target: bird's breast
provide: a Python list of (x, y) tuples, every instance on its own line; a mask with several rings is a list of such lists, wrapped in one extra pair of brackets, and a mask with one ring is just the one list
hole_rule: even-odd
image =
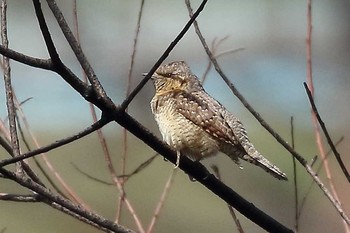
[(167, 100), (162, 103), (158, 102), (162, 100), (152, 100), (151, 104), (154, 115), (160, 131), (165, 142), (176, 150), (180, 151), (191, 158), (198, 160), (215, 154), (218, 150), (218, 142), (211, 136), (200, 127), (195, 124), (186, 118), (180, 113), (176, 110), (175, 101)]

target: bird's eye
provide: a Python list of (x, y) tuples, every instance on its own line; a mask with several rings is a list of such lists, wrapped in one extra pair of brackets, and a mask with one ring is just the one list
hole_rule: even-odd
[(165, 73), (164, 75), (165, 77), (169, 77), (169, 79), (172, 75), (172, 73)]

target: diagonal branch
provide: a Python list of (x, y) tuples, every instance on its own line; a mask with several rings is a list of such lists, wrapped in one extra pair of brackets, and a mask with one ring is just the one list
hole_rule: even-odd
[[(16, 125), (16, 110), (13, 97), (13, 90), (11, 80), (11, 72), (10, 65), (8, 57), (3, 57), (4, 77), (6, 97), (6, 102), (9, 120), (10, 135), (11, 141), (12, 152), (14, 157), (20, 156), (20, 149), (19, 142)], [(6, 0), (1, 0), (1, 35), (2, 43), (6, 49), (8, 47), (7, 28), (7, 4)], [(16, 169), (19, 174), (23, 175), (22, 170), (21, 164), (19, 162)]]
[[(107, 96), (102, 86), (97, 78), (95, 73), (93, 69), (82, 50), (80, 45), (76, 38), (75, 38), (73, 33), (70, 29), (61, 11), (54, 0), (46, 0), (61, 29), (66, 39), (73, 51), (76, 57), (92, 85), (94, 91), (100, 96), (105, 99)], [(38, 16), (39, 24), (46, 24), (44, 19), (40, 20)], [(50, 35), (48, 31), (42, 31), (43, 35), (49, 36)], [(42, 12), (40, 5), (35, 9)], [(54, 46), (50, 44), (47, 44), (48, 47)], [(39, 0), (32, 0), (35, 2), (39, 2)]]
[[(350, 220), (341, 207), (339, 203), (331, 194), (320, 179), (318, 177), (311, 167), (304, 158), (291, 147), (278, 133), (272, 129), (272, 127), (268, 125), (258, 112), (256, 112), (252, 106), (247, 102), (243, 96), (230, 81), (226, 75), (222, 71), (217, 61), (211, 52), (204, 38), (199, 29), (198, 23), (195, 20), (194, 24), (195, 30), (206, 52), (213, 64), (217, 72), (229, 87), (233, 93), (252, 114), (265, 129), (288, 151), (306, 168), (306, 170), (312, 177), (323, 192), (331, 202), (343, 219), (350, 225)], [(190, 17), (193, 15), (191, 7), (189, 0), (185, 0), (189, 13)]]
[[(277, 232), (281, 233), (286, 232), (292, 233), (293, 231), (287, 228), (266, 214), (251, 203), (232, 190), (232, 189), (217, 179), (211, 174), (208, 171), (200, 162), (195, 162), (184, 156), (181, 158), (181, 162), (179, 166), (183, 171), (206, 187), (212, 192), (218, 196), (224, 201), (232, 206), (248, 218), (269, 232)], [(173, 151), (170, 147), (160, 140), (134, 119), (123, 110), (119, 110), (118, 113), (114, 113), (114, 120), (149, 146), (160, 154), (167, 160), (175, 164), (177, 156), (175, 151)]]
[(349, 183), (350, 181), (350, 177), (349, 173), (346, 168), (342, 160), (340, 155), (337, 150), (329, 134), (324, 122), (323, 122), (313, 99), (312, 94), (306, 83), (304, 81), (304, 86), (308, 96), (312, 109), (315, 114), (318, 121), (324, 133), (328, 143), (337, 160), (340, 167), (348, 181)]
[(111, 121), (105, 118), (102, 118), (102, 119), (98, 121), (82, 131), (76, 134), (66, 138), (59, 140), (58, 140), (51, 144), (37, 149), (18, 156), (0, 161), (0, 167), (1, 167), (32, 157), (42, 153), (44, 153), (72, 142), (86, 136), (91, 133), (101, 128), (110, 122)]
[(16, 51), (12, 50), (8, 48), (3, 45), (0, 45), (0, 53), (5, 56), (11, 59), (30, 66), (47, 70), (52, 70), (53, 68), (51, 61), (48, 59), (42, 59), (29, 56), (23, 54)]
[(203, 0), (201, 4), (198, 8), (196, 12), (192, 15), (190, 19), (178, 35), (174, 40), (168, 47), (163, 54), (147, 74), (137, 86), (123, 102), (121, 105), (121, 109), (126, 109), (130, 103), (151, 77), (152, 75), (161, 64), (166, 58), (176, 45), (182, 38), (189, 29), (192, 24), (199, 15), (200, 13), (204, 8), (204, 7), (208, 0)]
[(20, 176), (13, 172), (8, 171), (4, 168), (0, 168), (0, 173), (1, 173), (8, 178), (31, 190), (50, 201), (50, 203), (55, 203), (74, 213), (79, 215), (84, 218), (96, 224), (113, 232), (122, 233), (132, 233), (134, 232), (110, 221), (96, 214), (91, 212), (84, 209), (80, 206), (62, 197), (51, 192), (50, 190), (35, 183), (30, 179), (26, 177)]

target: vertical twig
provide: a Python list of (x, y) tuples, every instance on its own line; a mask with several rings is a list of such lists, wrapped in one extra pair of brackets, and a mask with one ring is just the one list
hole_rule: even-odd
[(159, 201), (155, 210), (152, 218), (148, 228), (147, 233), (151, 233), (154, 229), (155, 224), (159, 216), (161, 210), (165, 202), (166, 197), (169, 192), (174, 180), (176, 173), (178, 169), (173, 169), (171, 174), (168, 179), (162, 193)]
[[(136, 31), (135, 36), (133, 42), (133, 49), (131, 54), (130, 65), (128, 71), (127, 81), (126, 94), (126, 99), (129, 95), (131, 90), (131, 81), (134, 64), (137, 48), (138, 39), (140, 30), (140, 27), (143, 10), (144, 4), (144, 0), (141, 0), (141, 1), (136, 27)], [(128, 132), (124, 127), (123, 129), (123, 149), (121, 161), (121, 174), (124, 175), (126, 170), (126, 165), (128, 150)], [(116, 215), (116, 222), (119, 222), (120, 217), (123, 204), (124, 196), (125, 193), (124, 188), (124, 182), (122, 182), (122, 191), (119, 197), (118, 209)], [(126, 108), (125, 111), (128, 112), (128, 108)]]
[[(18, 137), (16, 125), (16, 111), (14, 102), (13, 97), (13, 90), (11, 80), (11, 70), (8, 57), (3, 56), (4, 78), (5, 87), (6, 95), (6, 103), (8, 112), (11, 144), (14, 158), (15, 157), (20, 155), (20, 150)], [(8, 48), (8, 44), (9, 44), (7, 36), (7, 0), (1, 0), (1, 33), (2, 43), (5, 48)], [(16, 172), (23, 175), (22, 166), (21, 168), (21, 163), (16, 163)]]
[[(314, 88), (313, 84), (312, 65), (312, 0), (307, 0), (307, 26), (306, 45), (307, 67), (307, 85), (310, 91), (311, 96), (314, 100)], [(317, 121), (316, 114), (311, 107), (311, 115), (315, 133), (316, 141), (318, 147), (319, 153), (324, 163), (323, 163), (328, 181), (329, 181), (330, 188), (336, 202), (340, 205), (340, 200), (333, 182), (332, 174), (331, 170), (329, 166), (328, 160), (326, 157), (322, 140), (319, 125)], [(350, 232), (348, 222), (344, 219), (342, 221), (346, 232)]]
[[(295, 202), (294, 200), (295, 210), (295, 229), (296, 233), (298, 232), (299, 224), (299, 220), (298, 222), (299, 217), (298, 202), (298, 188), (297, 179), (296, 160), (294, 156), (292, 158), (293, 165), (293, 169), (294, 179), (293, 178), (294, 184), (294, 194)], [(294, 119), (292, 115), (290, 122), (291, 128), (291, 145), (293, 149), (295, 149), (295, 145), (294, 130)]]
[[(323, 192), (333, 205), (344, 220), (350, 225), (350, 220), (346, 214), (343, 210), (341, 206), (332, 195), (307, 162), (305, 158), (295, 151), (276, 131), (272, 129), (260, 115), (259, 113), (255, 111), (253, 107), (249, 104), (243, 96), (237, 89), (230, 81), (226, 75), (224, 74), (217, 61), (213, 55), (210, 51), (204, 37), (203, 36), (196, 21), (194, 21), (193, 24), (195, 28), (196, 33), (198, 36), (207, 54), (210, 58), (217, 72), (225, 82), (234, 94), (241, 102), (252, 114), (265, 129), (286, 149), (290, 152), (292, 156), (293, 156), (304, 166), (306, 170), (314, 180)], [(189, 13), (190, 18), (193, 13), (189, 0), (185, 0)]]
[[(142, 224), (136, 213), (129, 200), (126, 199), (122, 184), (118, 177), (112, 161), (110, 151), (103, 133), (101, 129), (96, 130), (102, 148), (110, 175), (114, 184), (118, 189), (123, 197), (123, 198), (126, 203), (126, 205), (136, 224), (139, 230), (139, 232), (143, 233), (144, 231)], [(77, 40), (73, 43), (77, 43), (76, 46), (80, 50), (81, 50), (79, 34), (79, 26), (78, 22), (77, 9), (76, 0), (73, 3), (73, 9), (74, 27)], [(90, 110), (93, 120), (94, 123), (97, 122), (97, 114), (94, 105), (90, 102), (89, 101), (89, 106)], [(84, 80), (87, 84), (89, 78), (86, 74), (85, 70), (82, 70)], [(74, 35), (72, 35), (74, 39), (75, 41), (75, 39)], [(86, 66), (90, 66), (89, 64)]]
[[(234, 208), (228, 204), (227, 204), (229, 211), (235, 223), (237, 229), (239, 233), (244, 233), (244, 231), (241, 224), (234, 211)], [(216, 165), (212, 165), (211, 167), (216, 175), (221, 182), (221, 177), (218, 167)]]

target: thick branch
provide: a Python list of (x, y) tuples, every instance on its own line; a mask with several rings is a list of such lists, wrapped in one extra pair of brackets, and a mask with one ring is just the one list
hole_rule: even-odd
[[(273, 130), (271, 126), (269, 126), (261, 116), (254, 109), (245, 99), (242, 94), (238, 91), (221, 69), (216, 59), (213, 55), (209, 49), (208, 45), (207, 45), (203, 36), (201, 33), (197, 22), (195, 20), (194, 25), (197, 34), (206, 52), (213, 64), (217, 72), (222, 78), (234, 94), (242, 103), (252, 114), (265, 129), (288, 151), (306, 168), (306, 170), (312, 177), (333, 205), (337, 210), (343, 219), (350, 225), (350, 220), (344, 212), (340, 205), (334, 198), (313, 170), (307, 163), (307, 161), (288, 144), (277, 132)], [(185, 0), (188, 7), (189, 13), (192, 17), (192, 10), (190, 5), (189, 0)]]
[(110, 221), (100, 216), (88, 211), (68, 200), (63, 198), (60, 196), (53, 193), (49, 190), (35, 183), (31, 179), (24, 177), (22, 177), (15, 173), (6, 170), (0, 167), (0, 173), (1, 173), (8, 178), (15, 181), (21, 185), (35, 192), (40, 195), (40, 196), (49, 200), (53, 203), (57, 203), (68, 210), (78, 214), (88, 220), (97, 224), (102, 227), (114, 232), (123, 233), (132, 233), (134, 232)]

